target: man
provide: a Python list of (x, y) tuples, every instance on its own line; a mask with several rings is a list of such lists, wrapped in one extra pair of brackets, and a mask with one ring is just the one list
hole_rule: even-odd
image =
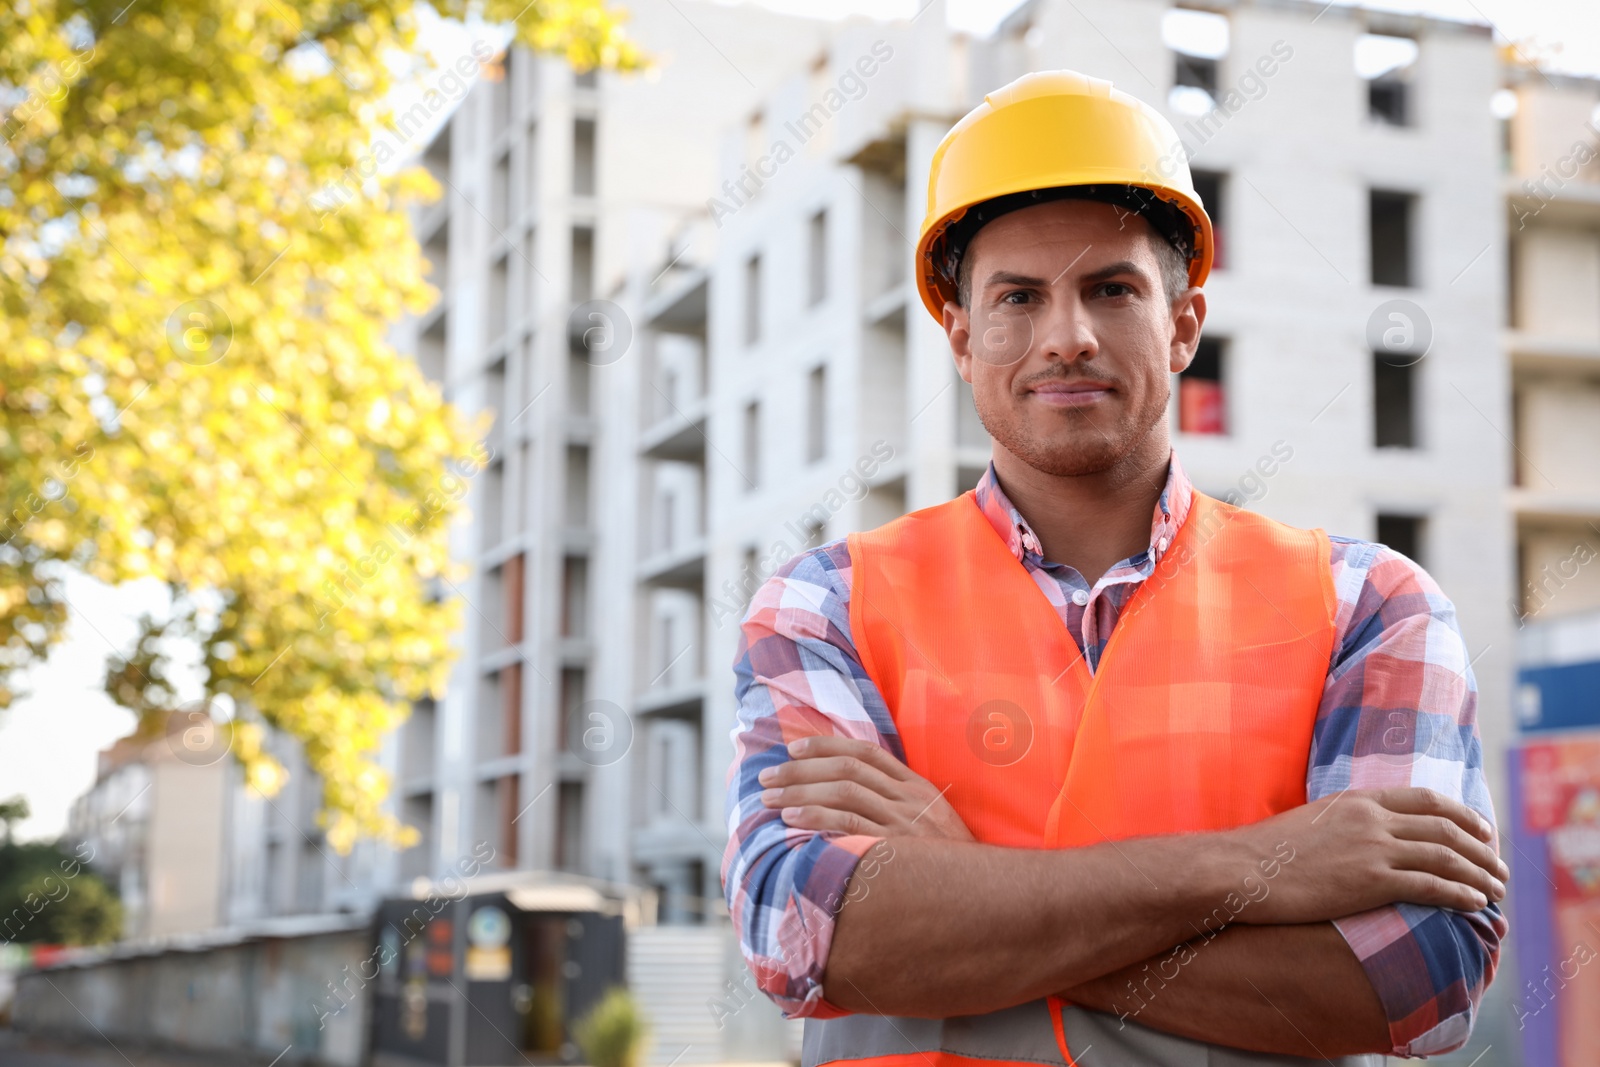
[(1383, 546), (1287, 527), (1196, 493), (1169, 446), (1169, 378), (1192, 360), (1205, 318), (1212, 235), (1185, 168), (1169, 174), (1178, 138), (1158, 113), (1106, 83), (1065, 71), (1029, 75), (995, 93), (953, 128), (933, 158), (929, 210), (917, 251), (920, 287), (994, 442), (992, 462), (974, 492), (796, 557), (756, 593), (743, 625), (724, 887), (758, 985), (791, 1016), (806, 1016), (803, 1063), (937, 1064), (1236, 1064), (1427, 1054), (1461, 1046), (1498, 959), (1504, 889), (1475, 723), (1475, 688), (1451, 604), (1418, 565)]

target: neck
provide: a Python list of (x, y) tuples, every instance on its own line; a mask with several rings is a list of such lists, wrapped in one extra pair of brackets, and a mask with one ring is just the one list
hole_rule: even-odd
[(995, 442), (993, 460), (1001, 488), (1038, 538), (1044, 559), (1074, 567), (1092, 587), (1111, 566), (1148, 548), (1153, 512), (1167, 479), (1170, 454), (1169, 437), (1159, 426), (1139, 446), (1107, 470), (1081, 475), (1054, 475), (1037, 470)]

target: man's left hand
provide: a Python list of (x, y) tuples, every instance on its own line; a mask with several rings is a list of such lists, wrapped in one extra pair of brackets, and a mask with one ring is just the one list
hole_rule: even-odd
[(800, 738), (788, 745), (790, 761), (764, 769), (759, 776), (765, 806), (782, 808), (782, 821), (797, 828), (887, 837), (919, 836), (961, 841), (975, 840), (940, 789), (916, 774), (884, 748), (866, 741), (827, 735)]

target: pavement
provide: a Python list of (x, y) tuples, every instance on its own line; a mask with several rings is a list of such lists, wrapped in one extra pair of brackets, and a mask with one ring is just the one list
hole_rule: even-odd
[[(289, 1057), (270, 1065), (266, 1056), (215, 1054), (189, 1054), (165, 1050), (153, 1050), (102, 1039), (87, 1043), (20, 1033), (0, 1025), (0, 1067), (292, 1067)], [(715, 1067), (796, 1067), (787, 1061), (763, 1061), (746, 1063), (720, 1063)]]
[(120, 1042), (98, 1039), (92, 1042), (82, 1043), (19, 1033), (9, 1028), (0, 1028), (0, 1067), (244, 1067), (249, 1064), (266, 1063), (265, 1059), (207, 1055), (203, 1056), (146, 1049)]

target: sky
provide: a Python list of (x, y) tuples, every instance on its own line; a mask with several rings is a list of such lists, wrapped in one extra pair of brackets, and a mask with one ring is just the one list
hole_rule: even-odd
[[(51, 838), (64, 831), (71, 802), (94, 784), (96, 752), (132, 730), (134, 716), (111, 703), (101, 690), (106, 656), (131, 644), (140, 611), (157, 609), (163, 600), (152, 584), (114, 590), (81, 576), (68, 582), (67, 594), (72, 610), (67, 639), (53, 650), (48, 662), (22, 676), (19, 687), (29, 693), (0, 715), (0, 799), (22, 792), (34, 812), (17, 830), (22, 839)], [(1364, 6), (1430, 14), (1492, 25), (1499, 39), (1516, 41), (1526, 54), (1542, 58), (1551, 70), (1600, 76), (1600, 0), (1416, 0), (1408, 3), (1376, 1)], [(762, 6), (792, 14), (829, 18), (863, 15), (878, 18), (908, 17), (917, 11), (922, 0), (762, 0)], [(949, 22), (956, 28), (979, 34), (990, 32), (1016, 5), (999, 0), (947, 0)], [(437, 52), (452, 55), (449, 32), (430, 39), (441, 45)]]
[[(1519, 42), (1530, 55), (1536, 51), (1551, 60), (1551, 70), (1600, 76), (1600, 2), (1591, 0), (1373, 0), (1359, 6), (1392, 11), (1420, 13), (1491, 25), (1501, 39)], [(761, 6), (791, 14), (830, 17), (865, 14), (881, 18), (903, 17), (914, 13), (925, 0), (764, 0)], [(946, 0), (949, 24), (974, 33), (988, 33), (1020, 4), (1002, 0)], [(1113, 3), (1117, 0), (1093, 0), (1099, 3)]]
[[(1429, 14), (1466, 22), (1487, 22), (1501, 39), (1519, 43), (1529, 55), (1538, 54), (1550, 61), (1550, 68), (1572, 74), (1600, 75), (1600, 4), (1592, 0), (1415, 0), (1409, 3), (1375, 0), (1360, 7)], [(811, 14), (825, 18), (842, 18), (851, 14), (869, 14), (875, 18), (901, 18), (915, 12), (924, 0), (765, 0), (761, 6), (789, 14)], [(985, 35), (1020, 5), (1009, 0), (946, 0), (950, 26)], [(1097, 0), (1101, 3), (1114, 3), (1118, 0)]]

